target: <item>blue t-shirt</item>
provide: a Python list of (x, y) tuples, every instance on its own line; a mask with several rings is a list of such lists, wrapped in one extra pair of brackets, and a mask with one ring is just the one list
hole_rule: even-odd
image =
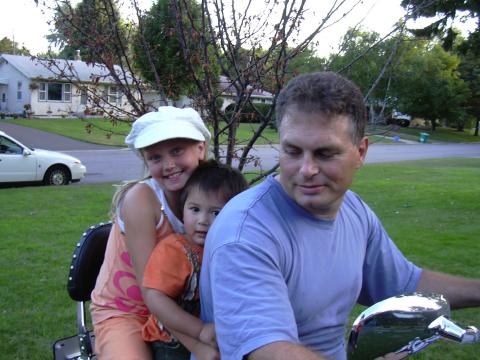
[(286, 341), (301, 344), (333, 359), (345, 359), (345, 328), (350, 312), (357, 301), (368, 306), (387, 297), (416, 290), (421, 270), (405, 259), (386, 233), (377, 217), (355, 193), (347, 191), (335, 220), (327, 221), (315, 218), (290, 198), (277, 180), (270, 176), (263, 183), (238, 195), (225, 206), (209, 231), (205, 247), (200, 286), (202, 319), (206, 322), (214, 322), (222, 360), (237, 359), (264, 345), (277, 341)]

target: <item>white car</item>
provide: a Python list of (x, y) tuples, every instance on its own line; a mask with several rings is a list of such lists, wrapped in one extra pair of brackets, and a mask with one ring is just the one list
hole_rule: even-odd
[(71, 182), (76, 182), (85, 177), (86, 168), (79, 159), (59, 152), (38, 149), (34, 149), (24, 145), (2, 131), (0, 131), (0, 183), (35, 182), (42, 182), (47, 185), (65, 185)]

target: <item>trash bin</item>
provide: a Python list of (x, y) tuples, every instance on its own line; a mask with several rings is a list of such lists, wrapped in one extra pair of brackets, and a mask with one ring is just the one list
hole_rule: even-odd
[(429, 134), (427, 133), (421, 132), (419, 136), (419, 142), (422, 143), (426, 143), (428, 142)]

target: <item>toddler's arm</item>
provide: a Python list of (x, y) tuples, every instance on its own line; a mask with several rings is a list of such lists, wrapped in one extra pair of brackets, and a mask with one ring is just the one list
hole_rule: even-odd
[(187, 335), (192, 338), (199, 340), (212, 347), (216, 348), (215, 334), (213, 324), (208, 324), (204, 326), (204, 324), (200, 319), (185, 311), (171, 298), (162, 292), (148, 287), (145, 291), (144, 298), (145, 303), (149, 309), (168, 330)]

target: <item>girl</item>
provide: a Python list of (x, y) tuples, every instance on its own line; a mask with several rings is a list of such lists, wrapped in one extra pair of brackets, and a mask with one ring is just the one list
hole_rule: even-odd
[(109, 238), (104, 261), (92, 294), (91, 312), (96, 338), (95, 350), (99, 359), (151, 359), (152, 355), (148, 345), (142, 339), (142, 328), (147, 319), (149, 312), (143, 300), (143, 278), (144, 268), (151, 253), (158, 241), (173, 232), (184, 233), (183, 225), (179, 219), (181, 212), (179, 195), (190, 176), (207, 154), (207, 144), (211, 135), (197, 112), (190, 108), (160, 107), (158, 111), (145, 114), (135, 121), (130, 132), (125, 141), (143, 160), (150, 176), (146, 179), (128, 184), (119, 190), (114, 197), (112, 206), (114, 223)]

